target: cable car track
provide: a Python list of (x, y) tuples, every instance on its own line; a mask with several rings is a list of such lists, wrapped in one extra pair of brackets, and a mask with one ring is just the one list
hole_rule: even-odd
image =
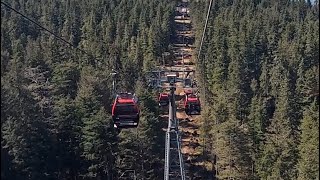
[[(187, 148), (192, 148), (186, 151), (190, 153), (185, 152), (184, 155), (187, 155), (187, 164), (189, 164), (191, 169), (197, 169), (192, 165), (194, 165), (195, 157), (194, 153), (196, 148), (200, 146), (198, 136), (199, 138), (198, 129), (189, 131), (182, 127), (179, 127), (179, 122), (189, 124), (197, 120), (197, 115), (189, 114), (186, 108), (188, 108), (188, 101), (192, 101), (198, 102), (199, 108), (200, 108), (200, 102), (198, 98), (199, 91), (198, 89), (194, 90), (192, 87), (192, 92), (189, 100), (189, 96), (185, 91), (184, 103), (183, 108), (179, 107), (178, 111), (185, 110), (185, 112), (174, 113), (174, 115), (177, 119), (177, 134), (179, 134), (179, 129), (181, 130), (182, 134), (186, 134), (192, 137), (189, 139), (184, 139), (182, 142), (181, 136), (179, 139), (181, 147), (177, 149), (184, 150)], [(179, 12), (179, 17), (175, 18), (176, 23), (182, 24), (182, 30), (176, 30), (178, 36), (181, 36), (180, 39), (177, 39), (179, 44), (175, 44), (173, 46), (175, 54), (177, 54), (176, 58), (175, 67), (179, 70), (186, 70), (184, 54), (190, 54), (192, 57), (192, 53), (193, 49), (189, 47), (190, 42), (188, 40), (185, 44), (186, 35), (191, 36), (194, 42), (194, 36), (192, 33), (192, 28), (191, 24), (190, 17), (184, 18), (183, 12)], [(201, 62), (199, 60), (203, 43), (204, 38), (207, 26), (208, 18), (209, 17), (212, 4), (212, 0), (210, 0), (206, 19), (202, 36), (199, 50), (197, 60), (197, 62)], [(194, 177), (193, 172), (190, 173), (181, 171), (185, 170), (184, 166), (183, 158), (179, 158), (180, 160), (180, 170), (181, 168), (180, 176), (175, 177), (174, 179), (185, 179), (187, 176), (187, 179)], [(167, 155), (170, 151), (167, 146), (168, 146), (168, 137), (167, 140), (166, 146), (165, 173), (165, 180), (169, 179), (170, 175), (170, 160)], [(187, 8), (188, 2), (183, 1), (182, 3), (185, 8), (186, 14), (188, 14), (189, 9)], [(197, 86), (196, 82), (191, 85)], [(201, 109), (198, 110), (198, 116), (200, 113)], [(188, 48), (188, 53), (186, 53), (186, 48)], [(181, 13), (183, 18), (181, 20)], [(186, 29), (186, 22), (188, 27)], [(181, 61), (183, 63), (176, 63)], [(181, 54), (181, 60), (179, 57)], [(195, 96), (192, 99), (191, 96)], [(175, 68), (170, 67), (174, 70)], [(182, 42), (180, 41), (182, 37)], [(182, 117), (177, 117), (178, 115)], [(175, 8), (179, 9), (180, 7)], [(190, 66), (187, 67), (190, 69)], [(180, 93), (177, 95), (181, 95)], [(181, 118), (183, 119), (181, 122)], [(169, 121), (170, 124), (170, 118)]]

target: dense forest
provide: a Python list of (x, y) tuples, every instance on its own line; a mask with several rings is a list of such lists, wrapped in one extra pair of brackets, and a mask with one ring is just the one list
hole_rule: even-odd
[[(164, 144), (165, 140), (154, 91), (148, 88), (145, 77), (145, 72), (160, 64), (163, 52), (171, 52), (170, 43), (175, 34), (174, 18), (177, 1), (161, 0), (87, 0), (83, 1), (71, 0), (7, 0), (3, 2), (54, 33), (52, 34), (44, 30), (1, 3), (1, 179), (7, 180), (86, 179), (108, 180), (115, 179), (125, 173), (134, 173), (137, 179), (163, 179)], [(302, 180), (319, 179), (319, 8), (318, 1), (312, 4), (304, 0), (214, 0), (200, 57), (196, 62), (203, 110), (201, 135), (203, 139), (204, 152), (203, 157), (212, 163), (211, 169), (217, 179), (297, 179)], [(110, 72), (117, 71), (117, 90), (135, 92), (139, 98), (142, 108), (140, 123), (137, 129), (123, 130), (120, 134), (113, 126), (110, 106), (113, 100), (112, 79)], [(194, 0), (190, 2), (192, 25), (195, 30), (196, 48), (199, 47), (209, 0)], [(56, 38), (53, 34), (65, 39), (69, 44)]]
[[(99, 0), (78, 1), (74, 0), (43, 0), (39, 1), (31, 0), (6, 0), (1, 6), (1, 179), (15, 180), (76, 179), (115, 179), (122, 175), (134, 175), (127, 170), (133, 170), (137, 179), (162, 179), (163, 175), (164, 147), (164, 133), (160, 129), (161, 124), (158, 118), (158, 111), (153, 91), (147, 89), (143, 74), (160, 61), (162, 52), (167, 51), (170, 39), (174, 33), (173, 29), (175, 2), (167, 0), (111, 0), (107, 1)], [(119, 134), (114, 128), (111, 119), (111, 105), (113, 100), (112, 79), (110, 74), (113, 70), (117, 71), (117, 90), (122, 91), (135, 92), (139, 97), (142, 109), (139, 129), (123, 131)], [(9, 6), (13, 8), (53, 33), (49, 33), (10, 9)], [(69, 44), (56, 38), (53, 34), (66, 40)]]
[[(199, 59), (196, 63), (198, 68), (202, 98), (204, 105), (202, 136), (204, 140), (206, 158), (213, 164), (212, 169), (215, 173), (217, 179), (305, 179), (319, 179), (319, 36), (319, 6), (317, 1), (312, 5), (310, 1), (298, 0), (214, 0), (210, 14), (207, 31)], [(191, 16), (196, 35), (197, 49), (199, 46), (209, 1), (199, 0), (201, 1), (191, 1)]]

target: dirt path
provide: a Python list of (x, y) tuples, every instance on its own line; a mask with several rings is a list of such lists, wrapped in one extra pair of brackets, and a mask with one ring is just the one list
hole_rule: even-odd
[[(177, 112), (176, 116), (179, 121), (179, 127), (182, 137), (182, 145), (181, 150), (184, 156), (185, 167), (187, 173), (186, 178), (191, 180), (196, 179), (207, 179), (202, 176), (206, 170), (204, 163), (200, 158), (200, 156), (202, 153), (202, 148), (200, 144), (200, 115), (190, 117), (184, 112), (183, 103), (183, 97), (181, 100), (176, 102), (177, 106)], [(176, 40), (173, 44), (173, 48), (176, 55), (175, 64), (171, 69), (180, 70), (195, 70), (195, 65), (192, 64), (194, 60), (192, 56), (194, 52), (194, 35), (192, 30), (191, 21), (190, 17), (181, 17), (181, 11), (179, 15), (175, 16), (175, 21), (177, 26), (176, 32), (177, 36)], [(176, 95), (184, 96), (184, 90), (182, 87), (178, 87), (182, 84), (177, 83)], [(189, 11), (188, 7), (188, 3), (185, 3), (186, 7)], [(179, 73), (180, 77), (184, 75), (183, 73)]]
[[(208, 176), (208, 171), (207, 162), (203, 158), (203, 149), (201, 145), (200, 134), (201, 119), (201, 115), (194, 115), (190, 116), (186, 115), (183, 107), (184, 95), (184, 91), (183, 84), (179, 81), (176, 85), (176, 89), (175, 93), (177, 98), (176, 99), (177, 110), (176, 114), (179, 124), (179, 130), (181, 134), (181, 151), (183, 155), (185, 171), (186, 171), (186, 179), (191, 180), (211, 180), (212, 178)], [(177, 70), (181, 71), (186, 70), (195, 70), (194, 59), (193, 55), (195, 47), (194, 46), (194, 34), (191, 23), (191, 17), (184, 15), (180, 12), (175, 16), (176, 30), (176, 36), (172, 42), (172, 49), (174, 53), (175, 57), (174, 64), (176, 65), (170, 67), (166, 66), (162, 66), (161, 69), (172, 70)], [(168, 116), (168, 108), (163, 109), (161, 108), (160, 118), (165, 122), (167, 122)], [(183, 5), (180, 9), (184, 8), (189, 12), (187, 0), (182, 0)], [(178, 77), (184, 77), (187, 73), (185, 72), (180, 72)], [(190, 88), (195, 92), (198, 88)], [(192, 79), (195, 80), (194, 72)], [(164, 132), (167, 128), (163, 128)], [(179, 9), (178, 7), (175, 9)]]

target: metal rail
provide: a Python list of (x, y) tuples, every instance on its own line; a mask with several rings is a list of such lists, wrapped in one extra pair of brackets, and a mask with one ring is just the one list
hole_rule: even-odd
[[(149, 73), (154, 76), (149, 78), (149, 82), (154, 81), (157, 83), (151, 83), (150, 86), (157, 89), (162, 88), (170, 88), (169, 103), (169, 109), (168, 126), (166, 132), (165, 139), (165, 155), (164, 176), (164, 180), (185, 180), (185, 171), (183, 157), (181, 151), (181, 138), (180, 133), (178, 127), (178, 121), (176, 117), (176, 110), (175, 97), (176, 83), (181, 82), (181, 78), (176, 78), (175, 74), (171, 74), (171, 78), (173, 77), (173, 79), (168, 78), (161, 77), (161, 72), (173, 72), (169, 70), (167, 71), (150, 71)], [(169, 85), (162, 85), (161, 82), (169, 83)]]
[(181, 139), (179, 131), (178, 126), (176, 115), (175, 96), (174, 92), (176, 88), (171, 84), (170, 83), (171, 87), (170, 90), (169, 111), (169, 116), (168, 127), (166, 133), (165, 157), (165, 159), (164, 180), (179, 180), (177, 179), (185, 180), (185, 172), (183, 158), (181, 151)]

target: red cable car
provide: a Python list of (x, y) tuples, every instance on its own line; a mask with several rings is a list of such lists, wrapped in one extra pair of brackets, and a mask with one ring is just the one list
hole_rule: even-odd
[(200, 115), (201, 110), (201, 106), (199, 98), (194, 94), (187, 94), (185, 100), (184, 105), (185, 111), (187, 115)]
[(140, 111), (138, 103), (138, 99), (134, 94), (128, 93), (122, 93), (117, 95), (113, 104), (112, 109), (112, 118), (116, 127), (137, 127), (139, 122)]
[(169, 103), (169, 94), (165, 93), (160, 93), (159, 96), (159, 100), (158, 98), (159, 104), (159, 106), (167, 106)]
[(184, 92), (186, 96), (187, 96), (193, 93), (192, 89), (184, 89)]

